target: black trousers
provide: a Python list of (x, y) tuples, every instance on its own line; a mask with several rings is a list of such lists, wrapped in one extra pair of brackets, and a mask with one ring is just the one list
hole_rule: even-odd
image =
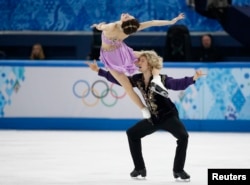
[(176, 148), (174, 162), (173, 167), (173, 171), (177, 172), (181, 172), (184, 168), (186, 157), (186, 153), (188, 142), (188, 134), (183, 124), (178, 117), (178, 115), (172, 115), (170, 116), (164, 116), (157, 124), (153, 124), (149, 121), (146, 119), (140, 121), (136, 124), (127, 130), (127, 134), (129, 145), (130, 150), (134, 165), (136, 170), (140, 170), (146, 167), (145, 166), (145, 165), (142, 153), (141, 138), (142, 138), (153, 133), (158, 130), (164, 130), (170, 132), (177, 140), (177, 146)]

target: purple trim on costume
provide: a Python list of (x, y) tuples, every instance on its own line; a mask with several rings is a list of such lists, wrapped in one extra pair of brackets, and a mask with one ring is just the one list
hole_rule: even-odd
[(171, 77), (166, 77), (165, 83), (165, 87), (168, 89), (175, 90), (182, 90), (186, 89), (189, 85), (191, 85), (195, 83), (195, 81), (193, 81), (193, 77), (186, 77), (178, 79), (175, 79)]

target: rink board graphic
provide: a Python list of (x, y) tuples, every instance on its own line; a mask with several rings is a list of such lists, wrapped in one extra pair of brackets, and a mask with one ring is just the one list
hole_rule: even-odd
[[(0, 128), (9, 129), (63, 129), (114, 130), (123, 130), (133, 124), (141, 118), (141, 113), (128, 97), (122, 87), (111, 83), (99, 76), (80, 61), (41, 61), (35, 63), (30, 61), (2, 61), (0, 67), (1, 78), (0, 83)], [(250, 131), (250, 65), (246, 63), (212, 63), (208, 64), (196, 63), (165, 63), (162, 72), (174, 78), (181, 78), (185, 76), (192, 76), (197, 69), (202, 69), (207, 75), (183, 91), (169, 91), (170, 97), (176, 105), (179, 111), (180, 117), (186, 125), (189, 130), (206, 131)]]

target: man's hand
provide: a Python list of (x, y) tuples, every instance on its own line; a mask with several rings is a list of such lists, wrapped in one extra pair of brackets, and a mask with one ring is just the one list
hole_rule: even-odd
[(207, 74), (204, 74), (201, 70), (197, 70), (195, 73), (194, 77), (193, 78), (194, 82), (195, 81), (199, 78)]
[(98, 72), (99, 70), (99, 68), (96, 62), (96, 60), (94, 60), (92, 64), (92, 62), (83, 62), (86, 64), (91, 68), (91, 70)]

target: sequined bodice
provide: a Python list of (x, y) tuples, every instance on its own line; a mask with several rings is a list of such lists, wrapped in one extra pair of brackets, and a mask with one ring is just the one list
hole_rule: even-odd
[(101, 35), (102, 39), (102, 41), (107, 44), (109, 45), (118, 46), (120, 45), (122, 41), (115, 39), (112, 40), (108, 38), (102, 33), (102, 37)]

